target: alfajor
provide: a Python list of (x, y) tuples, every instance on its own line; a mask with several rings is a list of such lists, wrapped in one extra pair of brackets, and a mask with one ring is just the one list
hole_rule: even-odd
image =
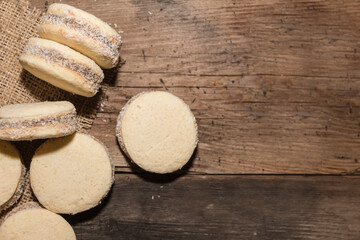
[(76, 128), (76, 111), (74, 105), (67, 101), (59, 101), (55, 102), (46, 102), (30, 103), (6, 105), (0, 108), (0, 139), (5, 140), (12, 141), (29, 140), (51, 138), (64, 136), (75, 132)]
[(182, 168), (188, 161), (192, 155), (198, 141), (196, 120), (189, 107), (184, 101), (168, 92), (154, 91), (156, 92), (147, 92), (141, 93), (130, 99), (119, 114), (116, 130), (116, 134), (120, 145), (123, 151), (139, 166), (145, 170), (161, 174), (173, 172)]
[(77, 240), (73, 229), (67, 221), (59, 215), (45, 209), (41, 207), (38, 203), (30, 202), (13, 209), (6, 217), (0, 226), (0, 240), (38, 240), (42, 239), (63, 240)]
[(17, 202), (20, 197), (22, 193), (25, 179), (25, 174), (26, 170), (21, 160), (19, 153), (15, 147), (11, 143), (6, 141), (0, 140), (0, 212), (8, 208)]
[(67, 214), (75, 214), (87, 210), (100, 204), (101, 200), (106, 196), (110, 189), (114, 179), (114, 173), (109, 154), (105, 146), (100, 142), (89, 135), (81, 133), (77, 133), (61, 138), (53, 139), (49, 139), (38, 148), (33, 157), (30, 168), (30, 178), (31, 186), (36, 197), (42, 205), (53, 212)]
[(30, 38), (19, 59), (21, 65), (28, 71), (37, 77), (55, 86), (72, 93), (87, 97), (92, 97), (97, 93), (104, 76), (103, 72), (99, 66), (92, 60), (78, 52), (66, 46), (51, 40), (36, 38)]
[(78, 51), (92, 59), (101, 67), (107, 69), (115, 67), (119, 60), (119, 50), (122, 42), (121, 37), (116, 30), (112, 28), (107, 24), (95, 16), (77, 8), (64, 4), (55, 3), (49, 6), (47, 13), (43, 17), (38, 30), (38, 34), (43, 38), (53, 40), (68, 46)]

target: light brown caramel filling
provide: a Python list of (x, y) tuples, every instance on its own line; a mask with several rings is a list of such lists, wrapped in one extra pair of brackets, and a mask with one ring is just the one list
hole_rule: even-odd
[(44, 126), (49, 125), (54, 125), (59, 123), (64, 124), (68, 124), (70, 125), (75, 122), (76, 115), (74, 110), (74, 112), (65, 115), (53, 116), (46, 117), (42, 118), (25, 120), (18, 120), (4, 119), (0, 119), (0, 129), (4, 129), (17, 128), (22, 129), (30, 127)]

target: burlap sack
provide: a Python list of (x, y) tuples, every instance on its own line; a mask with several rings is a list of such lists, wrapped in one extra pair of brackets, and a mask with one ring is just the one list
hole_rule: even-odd
[[(37, 36), (37, 27), (39, 23), (42, 12), (38, 9), (32, 8), (27, 0), (2, 0), (0, 3), (0, 106), (16, 103), (47, 101), (66, 100), (71, 102), (75, 105), (78, 115), (77, 117), (78, 131), (85, 132), (91, 128), (94, 119), (102, 97), (103, 96), (107, 86), (106, 82), (110, 82), (116, 72), (116, 69), (105, 72), (105, 79), (102, 88), (96, 96), (91, 98), (87, 98), (71, 94), (40, 80), (24, 70), (19, 63), (18, 59), (27, 41), (30, 37)], [(14, 144), (19, 149), (26, 166), (28, 167), (32, 156), (37, 147), (44, 141), (42, 140), (28, 142), (18, 142)], [(0, 213), (0, 222), (11, 209), (24, 203), (36, 200), (31, 190), (28, 176), (28, 172), (25, 186), (24, 193), (16, 205), (4, 212)]]

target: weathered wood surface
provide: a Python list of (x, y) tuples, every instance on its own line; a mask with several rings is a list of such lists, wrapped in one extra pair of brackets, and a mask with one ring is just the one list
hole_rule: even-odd
[[(78, 239), (294, 239), (360, 239), (358, 206), (360, 197), (360, 176), (281, 176), (261, 174), (355, 174), (360, 167), (360, 53), (360, 1), (216, 1), (206, 0), (194, 1), (180, 0), (62, 1), (90, 12), (123, 30), (124, 43), (121, 52), (126, 63), (113, 78), (91, 132), (108, 146), (117, 168), (116, 182), (109, 197), (98, 207), (85, 213), (65, 217), (75, 228)], [(200, 144), (193, 159), (180, 174), (159, 176), (144, 173), (125, 159), (115, 139), (115, 126), (118, 113), (129, 98), (140, 91), (167, 90), (184, 99), (191, 107), (199, 123)], [(33, 5), (44, 10), (44, 1), (32, 0)]]
[[(184, 99), (191, 107), (199, 123), (200, 144), (189, 171), (196, 173), (217, 173), (334, 174), (356, 172), (360, 166), (360, 83), (359, 31), (360, 13), (360, 3), (356, 1), (214, 1), (207, 0), (195, 1), (177, 0), (173, 1), (61, 1), (84, 9), (109, 22), (117, 24), (117, 28), (123, 30), (124, 43), (121, 52), (126, 62), (115, 78), (96, 120), (92, 133), (108, 145), (118, 171), (131, 171), (129, 164), (121, 153), (114, 136), (117, 114), (130, 97), (142, 91), (166, 89)], [(34, 1), (35, 6), (44, 9), (44, 1)]]
[(195, 175), (188, 175), (168, 183), (169, 179), (151, 175), (118, 174), (110, 197), (106, 199), (101, 206), (88, 212), (65, 218), (73, 225), (79, 240), (116, 239), (232, 239), (310, 239), (360, 239), (359, 217), (360, 181), (360, 176), (350, 177), (329, 176), (315, 177), (267, 176)]

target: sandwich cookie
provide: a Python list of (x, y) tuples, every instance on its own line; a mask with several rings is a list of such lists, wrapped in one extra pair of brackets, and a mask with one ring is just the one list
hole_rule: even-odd
[(87, 97), (92, 97), (97, 93), (101, 83), (104, 79), (104, 75), (100, 67), (92, 60), (78, 52), (62, 44), (49, 40), (37, 38), (30, 38), (19, 59), (22, 66), (28, 71), (37, 77), (57, 87), (72, 93)]
[(17, 202), (22, 194), (25, 180), (25, 174), (26, 170), (22, 162), (19, 154), (16, 148), (9, 142), (0, 140), (0, 212), (8, 208)]
[(155, 91), (157, 92), (147, 92), (139, 94), (131, 99), (129, 101), (120, 112), (116, 129), (116, 133), (120, 146), (127, 156), (139, 166), (145, 170), (152, 172), (161, 174), (173, 172), (182, 168), (189, 160), (198, 142), (196, 120), (189, 107), (183, 100), (167, 92)]
[(60, 101), (56, 102), (49, 102), (29, 103), (8, 105), (0, 108), (0, 139), (12, 141), (29, 140), (51, 138), (64, 136), (75, 132), (76, 128), (76, 111), (74, 106), (72, 103), (65, 101)]
[(3, 222), (0, 226), (0, 240), (38, 240), (42, 239), (63, 240), (76, 240), (75, 234), (69, 223), (59, 215), (42, 208), (35, 201), (30, 203), (27, 203), (14, 209), (8, 214)]
[(120, 35), (106, 23), (89, 13), (68, 5), (55, 3), (49, 6), (47, 13), (43, 17), (38, 30), (38, 34), (43, 38), (52, 40), (66, 45), (78, 51), (94, 60), (100, 67), (107, 69), (115, 67), (119, 60), (119, 49), (122, 43)]
[(75, 214), (89, 209), (99, 205), (102, 199), (106, 196), (110, 189), (114, 179), (114, 172), (107, 149), (103, 144), (89, 135), (80, 133), (75, 134), (61, 138), (51, 139), (42, 144), (35, 153), (32, 160), (30, 168), (30, 178), (31, 186), (36, 197), (41, 204), (46, 208), (56, 213), (71, 214)]

